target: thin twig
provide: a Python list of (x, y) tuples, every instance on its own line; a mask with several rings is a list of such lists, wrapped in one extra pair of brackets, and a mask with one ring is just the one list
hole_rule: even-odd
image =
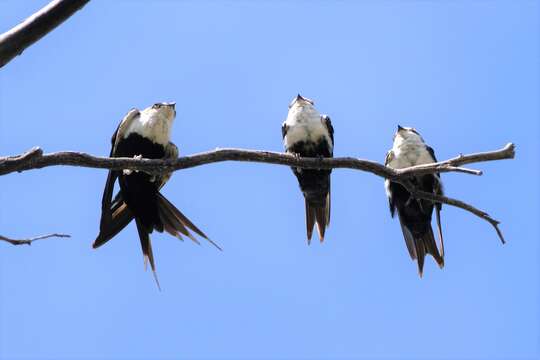
[(462, 167), (447, 166), (448, 171), (459, 172), (474, 175), (480, 176), (484, 173), (480, 170), (471, 169)]
[(435, 173), (432, 170), (437, 169), (435, 172), (448, 172), (455, 171), (451, 168), (473, 163), (493, 161), (507, 159), (513, 159), (515, 156), (515, 146), (513, 143), (509, 143), (500, 150), (488, 152), (483, 152), (466, 155), (461, 154), (454, 158), (436, 163), (430, 164), (420, 165), (403, 169), (397, 172), (403, 175), (412, 175), (416, 176)]
[(13, 245), (31, 245), (32, 243), (33, 242), (38, 240), (45, 239), (53, 237), (62, 238), (69, 238), (72, 236), (65, 234), (53, 233), (55, 234), (50, 234), (39, 236), (34, 237), (26, 239), (11, 239), (4, 236), (0, 235), (0, 241), (5, 241)]
[(475, 207), (460, 200), (455, 199), (422, 191), (417, 189), (413, 186), (409, 184), (403, 184), (406, 188), (411, 194), (412, 198), (430, 200), (434, 202), (442, 203), (463, 209), (477, 216), (491, 224), (494, 228), (498, 236), (502, 243), (505, 244), (506, 242), (502, 233), (498, 226), (500, 222), (491, 217), (489, 214)]
[(71, 16), (91, 0), (54, 0), (18, 25), (6, 32), (0, 35), (0, 68), (22, 53), (27, 48), (51, 31)]

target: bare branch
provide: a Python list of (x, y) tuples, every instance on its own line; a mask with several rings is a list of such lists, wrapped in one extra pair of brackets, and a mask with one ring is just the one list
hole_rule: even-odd
[(39, 148), (35, 148), (21, 155), (9, 157), (0, 157), (0, 175), (52, 166), (64, 165), (117, 170), (128, 169), (143, 171), (154, 174), (158, 174), (166, 171), (186, 169), (212, 163), (228, 161), (234, 161), (255, 162), (316, 169), (344, 168), (364, 171), (398, 182), (403, 178), (428, 174), (451, 172), (463, 172), (477, 175), (481, 175), (480, 171), (461, 168), (458, 166), (471, 163), (505, 159), (510, 159), (515, 156), (513, 144), (509, 144), (502, 149), (495, 151), (461, 156), (445, 161), (402, 169), (393, 169), (376, 162), (349, 157), (333, 158), (300, 158), (289, 154), (273, 152), (237, 149), (220, 149), (178, 158), (174, 160), (154, 160), (146, 159), (98, 157), (79, 152), (62, 152), (43, 154)]
[(22, 244), (30, 245), (35, 241), (43, 239), (51, 238), (52, 237), (65, 238), (69, 238), (72, 236), (65, 234), (53, 233), (55, 234), (51, 234), (34, 237), (26, 239), (11, 239), (4, 236), (0, 235), (0, 241), (5, 241), (13, 245), (24, 245)]
[(54, 0), (18, 25), (6, 32), (0, 35), (0, 69), (14, 58), (19, 55), (27, 48), (51, 31), (71, 16), (91, 0)]
[[(435, 173), (436, 172), (441, 172), (439, 173), (457, 171), (454, 168), (463, 165), (480, 162), (484, 162), (508, 159), (513, 159), (515, 156), (515, 146), (513, 143), (509, 143), (503, 148), (496, 151), (478, 153), (466, 155), (461, 154), (454, 158), (441, 162), (430, 164), (420, 165), (399, 170), (399, 175), (409, 176), (413, 175), (416, 176)], [(469, 172), (467, 171), (459, 171), (461, 172)], [(475, 175), (481, 175), (481, 171), (480, 173)], [(437, 169), (437, 171), (432, 170)]]
[(499, 222), (491, 217), (485, 212), (459, 200), (419, 191), (409, 181), (410, 177), (436, 173), (458, 172), (476, 175), (482, 175), (481, 171), (461, 167), (461, 165), (514, 158), (515, 154), (515, 144), (509, 143), (503, 148), (495, 151), (463, 155), (444, 161), (401, 169), (393, 169), (376, 162), (349, 157), (335, 158), (302, 158), (283, 153), (237, 149), (220, 149), (183, 157), (172, 160), (155, 160), (145, 159), (96, 157), (82, 152), (62, 152), (43, 154), (42, 150), (36, 147), (21, 155), (6, 157), (0, 157), (0, 176), (15, 172), (20, 172), (28, 170), (60, 165), (119, 170), (128, 169), (142, 171), (154, 174), (190, 168), (218, 162), (232, 161), (255, 162), (314, 169), (326, 169), (341, 168), (358, 170), (370, 173), (402, 184), (410, 191), (413, 197), (434, 201), (457, 207), (472, 213), (490, 223), (495, 229), (501, 241), (505, 242), (502, 233), (498, 227)]

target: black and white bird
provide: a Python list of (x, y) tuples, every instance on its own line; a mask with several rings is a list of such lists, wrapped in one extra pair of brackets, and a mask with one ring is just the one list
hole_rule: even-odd
[[(441, 204), (425, 200), (417, 200), (412, 198), (407, 190), (400, 184), (386, 180), (385, 185), (392, 217), (393, 217), (397, 208), (398, 215), (406, 245), (410, 255), (413, 260), (417, 259), (419, 275), (422, 277), (425, 255), (430, 253), (441, 269), (444, 265), (444, 246), (440, 218)], [(395, 169), (399, 169), (424, 164), (437, 162), (433, 149), (426, 144), (418, 132), (413, 128), (402, 127), (398, 125), (397, 131), (394, 136), (393, 147), (386, 155), (385, 165)], [(411, 179), (413, 185), (423, 191), (439, 195), (443, 194), (442, 185), (439, 174), (418, 176)], [(435, 207), (440, 247), (436, 243), (431, 224), (432, 214)]]
[[(159, 191), (170, 178), (171, 172), (156, 176), (143, 172), (128, 170), (119, 171), (111, 170), (108, 175), (102, 199), (102, 212), (99, 233), (93, 244), (93, 248), (97, 248), (111, 239), (134, 219), (137, 227), (145, 263), (149, 262), (157, 283), (153, 253), (149, 235), (154, 230), (161, 232), (165, 231), (173, 236), (182, 239), (182, 235), (189, 237), (192, 241), (199, 243), (191, 233), (190, 230), (219, 247), (214, 243), (170, 202)], [(170, 140), (171, 129), (176, 114), (175, 103), (157, 103), (141, 111), (133, 109), (127, 113), (112, 136), (110, 157), (127, 157), (157, 159), (176, 159), (178, 155), (178, 148)], [(120, 189), (112, 201), (114, 185), (118, 178)]]
[[(313, 101), (298, 94), (292, 101), (289, 106), (288, 116), (282, 126), (282, 135), (286, 152), (303, 157), (333, 157), (334, 137), (334, 131), (330, 119), (327, 115), (322, 115), (315, 109)], [(305, 199), (306, 224), (308, 244), (310, 243), (314, 226), (316, 222), (320, 241), (324, 242), (325, 231), (330, 221), (330, 178), (331, 170), (304, 169), (293, 167), (292, 169), (297, 178)]]

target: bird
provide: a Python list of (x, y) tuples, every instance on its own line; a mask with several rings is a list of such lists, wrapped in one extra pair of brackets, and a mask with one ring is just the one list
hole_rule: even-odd
[[(102, 198), (102, 210), (99, 233), (92, 245), (94, 249), (100, 247), (114, 237), (134, 219), (136, 224), (144, 259), (145, 269), (149, 261), (158, 289), (160, 287), (156, 272), (154, 257), (151, 244), (150, 235), (154, 230), (161, 232), (165, 231), (171, 235), (183, 240), (182, 235), (189, 237), (194, 243), (199, 243), (190, 230), (208, 241), (221, 250), (219, 246), (211, 240), (166, 198), (159, 191), (171, 177), (171, 172), (154, 175), (140, 171), (126, 169), (122, 170), (109, 170)], [(176, 145), (169, 140), (176, 111), (174, 102), (162, 102), (153, 104), (141, 111), (137, 109), (132, 109), (127, 113), (118, 126), (111, 139), (111, 146), (110, 157), (120, 157), (158, 159), (176, 159), (179, 153)], [(120, 188), (113, 200), (112, 196), (116, 179)]]
[[(422, 199), (413, 199), (409, 191), (402, 185), (387, 179), (385, 183), (386, 192), (388, 197), (391, 216), (394, 217), (396, 209), (406, 245), (411, 258), (417, 262), (419, 276), (422, 277), (423, 273), (424, 261), (426, 254), (430, 254), (442, 270), (444, 266), (444, 245), (440, 218), (441, 204)], [(394, 169), (400, 169), (413, 166), (437, 162), (434, 150), (427, 144), (415, 128), (398, 126), (397, 131), (394, 136), (392, 149), (387, 152), (385, 165)], [(412, 177), (410, 181), (419, 190), (437, 195), (443, 195), (443, 188), (439, 173)], [(436, 243), (431, 224), (433, 210), (435, 208), (440, 246)]]
[[(287, 118), (282, 125), (282, 136), (286, 153), (293, 154), (299, 157), (333, 158), (334, 138), (334, 130), (329, 116), (320, 114), (314, 106), (313, 100), (304, 97), (299, 94), (290, 102)], [(331, 169), (304, 169), (296, 167), (290, 167), (296, 177), (305, 199), (305, 211), (308, 246), (311, 242), (314, 225), (317, 224), (317, 230), (321, 244), (324, 240), (325, 232), (330, 222), (330, 210), (331, 206), (330, 193), (330, 181)]]

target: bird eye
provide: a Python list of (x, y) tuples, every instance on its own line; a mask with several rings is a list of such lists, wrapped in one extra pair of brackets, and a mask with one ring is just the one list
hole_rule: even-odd
[(157, 109), (161, 107), (161, 104), (157, 103), (152, 106), (153, 109)]

